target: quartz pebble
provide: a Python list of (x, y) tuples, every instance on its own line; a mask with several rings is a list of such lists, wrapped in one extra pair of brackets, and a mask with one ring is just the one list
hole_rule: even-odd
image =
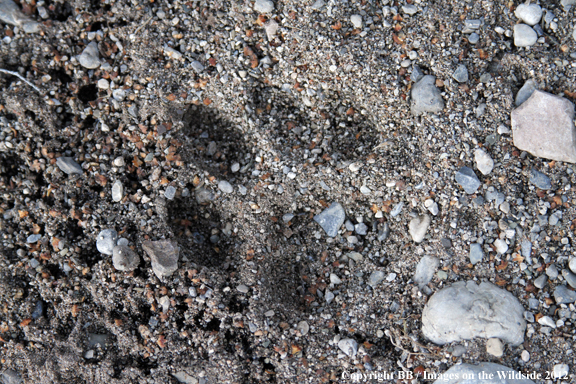
[(413, 279), (418, 286), (421, 290), (431, 281), (437, 268), (439, 264), (439, 260), (435, 257), (426, 255), (420, 261), (417, 266)]
[(497, 357), (502, 357), (504, 353), (504, 345), (500, 339), (496, 338), (491, 338), (487, 340), (486, 345), (486, 349), (487, 353)]
[(362, 18), (360, 15), (352, 15), (350, 18), (350, 20), (355, 29), (359, 29), (363, 27), (363, 23)]
[(327, 208), (319, 214), (314, 217), (314, 221), (316, 221), (324, 230), (329, 237), (335, 237), (345, 220), (345, 212), (343, 207), (338, 203), (334, 203), (329, 207)]
[(499, 254), (505, 254), (508, 250), (508, 245), (505, 240), (501, 239), (498, 239), (494, 241), (494, 245), (496, 250)]
[(541, 18), (543, 13), (542, 9), (539, 5), (535, 4), (527, 4), (523, 3), (518, 5), (515, 11), (515, 15), (522, 21), (528, 25), (533, 26), (539, 22)]
[(268, 0), (256, 0), (254, 4), (254, 10), (258, 12), (263, 14), (266, 13), (271, 13), (274, 9), (274, 4), (272, 1)]
[(476, 337), (491, 338), (498, 338), (513, 345), (518, 345), (523, 342), (526, 324), (523, 318), (524, 309), (516, 297), (509, 292), (487, 282), (483, 282), (478, 285), (473, 281), (460, 281), (435, 293), (428, 301), (422, 313), (422, 331), (425, 337), (437, 344), (442, 344), (472, 339)]
[(441, 95), (440, 90), (436, 87), (435, 82), (436, 80), (434, 76), (427, 75), (413, 85), (411, 92), (412, 101), (411, 102), (411, 113), (416, 116), (419, 116), (426, 112), (434, 113), (441, 112), (444, 108), (444, 102)]
[(178, 266), (179, 252), (180, 249), (175, 241), (166, 240), (150, 241), (143, 241), (142, 246), (145, 252), (148, 254), (151, 259), (152, 268), (155, 274), (161, 279), (166, 276), (170, 275), (177, 270)]
[(233, 188), (231, 184), (227, 181), (223, 180), (218, 183), (218, 188), (223, 192), (228, 194), (233, 192)]
[(472, 169), (468, 167), (462, 167), (456, 174), (455, 178), (457, 183), (462, 187), (467, 194), (474, 194), (478, 189), (481, 185), (481, 183), (476, 175)]
[(62, 171), (67, 174), (83, 174), (83, 171), (80, 165), (76, 162), (74, 160), (72, 157), (59, 157), (56, 162), (56, 164), (60, 169)]
[(512, 111), (511, 117), (514, 145), (521, 150), (527, 151), (533, 155), (553, 160), (576, 163), (576, 139), (574, 123), (574, 104), (567, 99), (538, 90), (535, 90), (528, 100)]
[(514, 379), (523, 374), (505, 366), (499, 364), (488, 362), (482, 362), (476, 365), (465, 363), (455, 365), (445, 372), (442, 372), (442, 376), (436, 380), (433, 384), (535, 384), (531, 379)]
[(516, 24), (514, 27), (514, 45), (517, 47), (528, 47), (537, 43), (538, 37), (537, 33), (529, 26), (525, 24)]
[(358, 344), (355, 339), (345, 338), (347, 339), (343, 339), (338, 342), (338, 347), (347, 355), (351, 357), (352, 357), (356, 356), (358, 349)]
[(552, 188), (551, 181), (549, 177), (542, 173), (534, 169), (530, 169), (530, 183), (543, 190), (547, 190)]
[(309, 324), (305, 321), (300, 321), (297, 326), (297, 330), (300, 331), (301, 335), (304, 336), (309, 332)]
[(111, 192), (112, 196), (112, 200), (115, 202), (119, 202), (122, 200), (123, 196), (123, 185), (120, 180), (116, 180), (112, 186)]
[(164, 194), (164, 197), (169, 200), (173, 200), (175, 196), (177, 190), (176, 189), (174, 186), (168, 186)]
[(470, 250), (469, 255), (470, 263), (474, 265), (482, 261), (484, 255), (483, 252), (481, 244), (475, 243), (474, 243), (470, 245)]
[(492, 158), (483, 150), (478, 148), (474, 152), (475, 160), (477, 169), (484, 175), (488, 175), (492, 170), (494, 166), (494, 162)]
[(369, 276), (368, 283), (371, 287), (374, 287), (384, 280), (385, 276), (384, 272), (380, 271), (375, 271)]
[(534, 92), (534, 91), (538, 89), (538, 83), (533, 79), (528, 79), (524, 84), (521, 89), (517, 92), (515, 100), (515, 104), (517, 107), (524, 103), (524, 102), (530, 98), (530, 97)]
[(103, 254), (109, 255), (113, 255), (113, 250), (117, 243), (118, 238), (118, 234), (115, 230), (111, 229), (105, 229), (100, 232), (97, 237), (96, 246), (99, 252)]
[(95, 69), (99, 67), (101, 63), (99, 57), (98, 43), (95, 41), (93, 41), (89, 44), (88, 44), (81, 54), (78, 57), (78, 61), (80, 65), (87, 69)]
[(125, 245), (116, 245), (113, 250), (113, 257), (112, 259), (115, 269), (122, 271), (132, 271), (136, 269), (140, 263), (140, 259), (137, 253), (132, 250), (132, 249)]
[(549, 316), (543, 316), (538, 319), (538, 323), (544, 326), (547, 326), (551, 328), (556, 328), (556, 324), (553, 319)]
[(465, 65), (462, 64), (457, 67), (452, 76), (458, 83), (464, 83), (468, 81), (468, 71)]
[(414, 242), (418, 243), (422, 242), (425, 236), (427, 230), (431, 222), (431, 219), (429, 215), (424, 214), (415, 218), (410, 221), (409, 226), (409, 232)]

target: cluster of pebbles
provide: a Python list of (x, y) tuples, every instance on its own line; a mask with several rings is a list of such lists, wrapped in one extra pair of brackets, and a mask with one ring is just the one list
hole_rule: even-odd
[(471, 384), (485, 383), (479, 375), (519, 374), (523, 383), (573, 383), (576, 379), (574, 360), (576, 312), (576, 166), (573, 102), (576, 98), (576, 35), (573, 0), (549, 3), (382, 1), (173, 1), (165, 3), (121, 0), (56, 2), (0, 0), (0, 20), (4, 29), (0, 44), (0, 293), (0, 378), (4, 383), (147, 382), (213, 383), (276, 382), (343, 382), (347, 374), (399, 374), (412, 377), (409, 383), (452, 383), (472, 375)]

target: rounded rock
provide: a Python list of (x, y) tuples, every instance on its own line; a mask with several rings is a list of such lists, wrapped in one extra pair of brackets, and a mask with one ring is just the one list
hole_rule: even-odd
[(538, 38), (537, 33), (529, 26), (525, 24), (518, 24), (514, 26), (514, 45), (517, 47), (528, 47), (533, 45), (537, 43)]
[(132, 271), (136, 269), (140, 263), (140, 259), (137, 253), (132, 250), (132, 249), (125, 245), (116, 245), (113, 250), (113, 256), (112, 260), (115, 268), (120, 271)]
[(541, 18), (543, 13), (542, 9), (539, 5), (535, 4), (527, 4), (523, 3), (518, 6), (515, 11), (515, 15), (521, 20), (528, 25), (533, 26), (539, 22)]
[(97, 237), (96, 245), (99, 252), (103, 254), (109, 255), (113, 255), (113, 250), (117, 243), (118, 237), (118, 232), (112, 229), (106, 229), (101, 231)]

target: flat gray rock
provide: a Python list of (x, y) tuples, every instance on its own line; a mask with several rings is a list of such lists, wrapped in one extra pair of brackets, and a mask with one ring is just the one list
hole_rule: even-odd
[(83, 51), (78, 57), (78, 61), (80, 65), (87, 69), (95, 69), (99, 67), (101, 63), (99, 58), (99, 54), (98, 45), (96, 41), (92, 41)]
[(464, 83), (468, 81), (468, 71), (465, 65), (462, 64), (457, 67), (452, 76), (458, 83)]
[(83, 171), (80, 165), (76, 162), (74, 160), (72, 157), (59, 157), (56, 162), (56, 164), (59, 168), (61, 170), (65, 173), (68, 174), (83, 174)]
[(470, 250), (469, 255), (470, 263), (474, 265), (482, 261), (484, 255), (481, 244), (475, 243), (474, 243), (470, 245)]
[(551, 182), (550, 178), (546, 175), (534, 169), (531, 169), (530, 172), (530, 178), (529, 176), (530, 183), (543, 190), (548, 190), (552, 188)]
[(534, 91), (538, 89), (538, 83), (533, 79), (528, 79), (524, 84), (521, 89), (517, 92), (515, 100), (515, 104), (517, 107), (524, 103), (534, 92)]
[(473, 281), (460, 281), (434, 294), (427, 303), (422, 314), (422, 331), (425, 337), (437, 344), (443, 345), (447, 343), (473, 339), (477, 337), (488, 338), (498, 338), (515, 346), (523, 342), (526, 325), (523, 315), (524, 309), (516, 297), (509, 292), (487, 282), (483, 282), (478, 285)]
[(526, 376), (518, 378), (521, 373), (512, 369), (499, 364), (487, 362), (482, 362), (477, 365), (473, 365), (465, 363), (453, 366), (446, 372), (439, 374), (440, 376), (433, 384), (536, 384)]
[(416, 116), (419, 116), (426, 112), (434, 113), (441, 112), (444, 108), (444, 102), (442, 98), (440, 90), (435, 86), (435, 77), (430, 75), (426, 75), (416, 83), (413, 85), (411, 92), (411, 113)]
[(574, 104), (568, 100), (536, 89), (530, 97), (519, 107), (512, 111), (511, 117), (514, 145), (521, 150), (527, 151), (533, 155), (553, 160), (576, 163), (576, 134), (573, 121), (574, 117)]
[(474, 194), (482, 184), (472, 169), (468, 167), (462, 167), (456, 174), (455, 178), (457, 183), (464, 189), (467, 194)]
[(16, 4), (11, 0), (0, 0), (0, 20), (5, 23), (20, 27), (24, 32), (29, 33), (36, 33), (40, 31), (40, 23), (36, 22), (25, 15)]
[(22, 383), (22, 380), (19, 374), (15, 371), (11, 369), (8, 369), (3, 372), (2, 373), (0, 377), (2, 380), (2, 384), (18, 384)]
[(146, 241), (141, 244), (145, 252), (150, 256), (152, 268), (155, 274), (161, 279), (166, 276), (170, 275), (178, 269), (179, 250), (180, 250), (175, 241), (165, 240), (160, 240), (158, 241)]
[(113, 250), (117, 243), (118, 239), (118, 233), (113, 229), (105, 229), (100, 232), (97, 237), (96, 245), (99, 252), (103, 254), (109, 255), (113, 255)]
[(528, 47), (537, 43), (538, 37), (537, 33), (529, 25), (523, 24), (516, 24), (514, 27), (514, 45), (517, 47)]
[(569, 266), (570, 270), (574, 273), (576, 273), (576, 257), (571, 257), (569, 261)]
[(414, 282), (418, 285), (420, 289), (424, 288), (432, 279), (437, 268), (439, 264), (439, 260), (435, 257), (429, 256), (428, 255), (423, 257), (418, 264), (413, 278)]
[(384, 272), (380, 271), (375, 271), (370, 275), (367, 284), (373, 287), (377, 286), (380, 282), (384, 280), (385, 276)]
[(140, 259), (137, 253), (132, 250), (132, 249), (125, 245), (117, 245), (113, 250), (113, 257), (112, 259), (115, 269), (122, 271), (132, 271), (136, 269), (140, 263)]
[(553, 294), (556, 302), (558, 304), (568, 304), (576, 302), (576, 292), (570, 289), (564, 285), (558, 285), (555, 289)]
[(327, 208), (318, 215), (314, 216), (314, 220), (322, 227), (328, 236), (333, 237), (337, 235), (340, 228), (345, 220), (345, 212), (343, 207), (338, 203), (334, 203), (329, 207)]

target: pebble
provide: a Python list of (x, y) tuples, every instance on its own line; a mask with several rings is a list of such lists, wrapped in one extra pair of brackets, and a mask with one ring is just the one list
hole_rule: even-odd
[(309, 324), (305, 321), (300, 321), (297, 326), (297, 330), (300, 331), (301, 335), (304, 336), (309, 332)]
[(375, 287), (381, 282), (384, 280), (385, 276), (384, 272), (380, 271), (374, 271), (369, 277), (367, 284), (374, 288)]
[(327, 208), (319, 214), (315, 216), (314, 215), (314, 219), (326, 233), (330, 237), (335, 237), (345, 220), (346, 215), (343, 207), (338, 203), (334, 203), (329, 207)]
[(481, 185), (481, 183), (476, 175), (472, 169), (468, 167), (462, 167), (456, 174), (455, 178), (457, 183), (462, 187), (467, 194), (474, 194), (478, 189)]
[(330, 283), (335, 285), (343, 283), (342, 282), (342, 281), (336, 274), (332, 273), (330, 275)]
[(391, 217), (395, 217), (399, 215), (404, 205), (404, 203), (402, 202), (400, 202), (396, 204), (391, 211), (390, 214)]
[(179, 252), (180, 249), (175, 241), (165, 240), (160, 240), (156, 241), (144, 241), (142, 244), (144, 251), (150, 256), (152, 268), (155, 274), (161, 279), (166, 276), (170, 275), (177, 270), (178, 266)]
[(549, 177), (542, 173), (534, 169), (530, 169), (530, 183), (543, 190), (548, 190), (552, 188), (551, 181)]
[[(508, 379), (509, 376), (516, 377), (523, 374), (503, 365), (489, 362), (482, 362), (477, 365), (468, 364), (468, 363), (457, 364), (453, 366), (448, 370), (442, 373), (442, 377), (437, 379), (433, 384), (521, 384), (535, 384), (531, 379)], [(500, 374), (506, 377), (500, 379)]]
[(435, 293), (426, 304), (422, 314), (422, 331), (425, 337), (437, 344), (442, 344), (472, 339), (476, 337), (491, 338), (498, 338), (513, 345), (518, 345), (523, 342), (526, 325), (523, 317), (524, 309), (516, 297), (507, 291), (487, 282), (482, 282), (478, 285), (473, 281), (460, 281)]
[(326, 3), (322, 0), (316, 0), (314, 4), (313, 3), (311, 7), (313, 10), (320, 11), (325, 4)]
[(40, 32), (41, 28), (39, 23), (31, 19), (24, 14), (16, 4), (11, 0), (0, 0), (0, 20), (5, 23), (20, 27), (27, 33), (35, 33)]
[(103, 254), (109, 255), (113, 255), (113, 250), (117, 243), (118, 237), (118, 233), (113, 229), (105, 229), (100, 232), (97, 237), (96, 246), (99, 252)]
[(272, 1), (268, 0), (256, 0), (254, 4), (254, 10), (258, 12), (263, 14), (266, 13), (271, 13), (274, 9), (274, 4)]
[(213, 200), (214, 200), (214, 194), (209, 190), (204, 188), (200, 188), (195, 191), (195, 195), (197, 203), (201, 205), (206, 204)]
[(122, 271), (132, 271), (136, 269), (140, 263), (140, 259), (137, 253), (127, 246), (125, 245), (118, 245), (113, 248), (113, 255), (112, 259), (115, 269)]
[(484, 256), (483, 252), (482, 245), (477, 243), (474, 243), (470, 245), (470, 250), (469, 255), (470, 263), (474, 265), (482, 261)]
[(76, 163), (72, 157), (59, 157), (56, 162), (56, 164), (62, 172), (63, 172), (67, 174), (83, 174), (83, 171), (80, 165), (77, 162)]
[(521, 357), (522, 361), (527, 362), (530, 360), (530, 354), (527, 350), (523, 350), (521, 354)]
[(114, 166), (118, 167), (122, 167), (125, 166), (125, 161), (123, 157), (117, 157), (113, 162)]
[(568, 304), (576, 302), (576, 292), (569, 289), (564, 285), (559, 285), (554, 289), (554, 293), (553, 293), (555, 300), (557, 304)]
[(545, 274), (541, 275), (537, 278), (534, 281), (534, 286), (539, 289), (540, 289), (544, 288), (547, 282), (548, 278)]
[(325, 294), (325, 300), (327, 304), (330, 304), (333, 300), (335, 297), (335, 296), (330, 290), (326, 289)]
[(83, 68), (91, 69), (95, 69), (99, 67), (101, 63), (99, 57), (99, 53), (97, 41), (93, 41), (89, 44), (88, 44), (81, 54), (78, 57), (78, 61)]
[(177, 190), (176, 189), (174, 186), (168, 186), (165, 191), (164, 196), (165, 198), (169, 200), (173, 200), (175, 196)]
[(471, 44), (477, 44), (479, 40), (480, 37), (479, 36), (475, 31), (468, 36), (468, 42)]
[(560, 378), (567, 378), (569, 373), (569, 366), (566, 364), (555, 364), (553, 368), (553, 378), (557, 379)]
[(537, 33), (529, 26), (525, 24), (516, 24), (514, 27), (514, 45), (517, 47), (528, 47), (537, 43), (538, 37)]
[(568, 285), (572, 286), (571, 287), (576, 289), (576, 275), (565, 269), (562, 272), (562, 274)]
[(544, 326), (547, 326), (551, 328), (556, 328), (556, 324), (553, 319), (549, 316), (544, 316), (542, 317), (541, 317), (536, 321), (540, 324)]
[(33, 234), (29, 236), (28, 235), (26, 242), (30, 244), (39, 241), (42, 237), (42, 235), (38, 234)]
[(492, 158), (482, 149), (479, 148), (474, 151), (475, 160), (477, 169), (484, 175), (488, 175), (492, 171), (494, 166), (494, 162)]
[(464, 83), (468, 81), (468, 71), (465, 65), (462, 64), (457, 67), (452, 76), (456, 81), (460, 83)]
[(264, 28), (268, 39), (269, 41), (273, 40), (278, 30), (279, 26), (277, 22), (273, 20), (270, 20), (264, 24)]
[(390, 228), (388, 223), (386, 222), (380, 226), (377, 238), (379, 242), (385, 241), (389, 235), (390, 231)]
[(535, 4), (527, 4), (523, 3), (518, 5), (514, 13), (516, 17), (528, 25), (533, 26), (539, 22), (541, 18), (543, 13), (542, 9), (539, 5)]
[(112, 186), (111, 192), (112, 196), (112, 200), (115, 202), (119, 202), (122, 200), (123, 196), (123, 185), (120, 180), (116, 180)]
[(418, 8), (414, 5), (413, 4), (409, 4), (407, 5), (403, 5), (402, 8), (403, 12), (407, 14), (412, 16), (418, 12)]
[(480, 28), (482, 24), (482, 21), (478, 19), (474, 19), (470, 20), (468, 19), (464, 21), (464, 26), (463, 33), (471, 33), (476, 30)]
[(503, 356), (504, 352), (504, 345), (500, 339), (496, 338), (491, 338), (487, 340), (486, 345), (486, 352), (494, 356), (499, 357)]
[(427, 112), (434, 113), (441, 112), (444, 108), (444, 102), (442, 98), (440, 90), (435, 85), (436, 78), (430, 75), (426, 75), (416, 83), (413, 85), (411, 92), (411, 113), (416, 116), (419, 116)]
[(22, 380), (19, 374), (15, 371), (11, 369), (7, 369), (1, 374), (2, 382), (4, 384), (18, 384), (22, 383)]
[(456, 357), (460, 357), (464, 355), (467, 351), (466, 347), (463, 345), (459, 344), (455, 346), (454, 347), (452, 351), (452, 356)]
[(105, 79), (100, 79), (99, 81), (98, 79), (97, 86), (100, 90), (101, 89), (105, 90), (109, 88), (109, 81)]
[(439, 264), (439, 260), (435, 257), (426, 255), (420, 260), (417, 266), (413, 279), (418, 286), (421, 290), (431, 281), (437, 269)]
[(44, 304), (42, 300), (38, 300), (32, 313), (31, 314), (32, 319), (36, 320), (37, 319), (41, 317), (44, 313)]
[(576, 257), (571, 257), (569, 261), (569, 266), (570, 270), (574, 273), (576, 273)]
[(233, 188), (231, 184), (227, 181), (223, 180), (218, 183), (218, 188), (223, 192), (228, 194), (233, 192)]
[(424, 75), (421, 69), (418, 65), (414, 65), (413, 68), (411, 76), (411, 80), (416, 83), (424, 77)]
[(422, 242), (425, 236), (427, 230), (431, 222), (431, 219), (429, 215), (424, 214), (415, 218), (410, 221), (409, 226), (409, 232), (414, 242), (418, 243)]
[(557, 278), (559, 274), (557, 267), (553, 264), (551, 264), (546, 270), (545, 272), (548, 277), (553, 280)]
[(534, 92), (534, 91), (538, 89), (538, 83), (533, 79), (528, 79), (524, 84), (521, 89), (517, 92), (515, 100), (515, 104), (517, 107), (524, 103), (524, 102), (530, 98), (530, 97)]
[(360, 15), (352, 15), (350, 18), (350, 20), (353, 25), (355, 29), (360, 29), (363, 27), (363, 23), (362, 18)]
[(365, 236), (367, 233), (368, 227), (363, 223), (359, 223), (354, 226), (354, 228), (355, 232), (359, 235)]
[(199, 61), (195, 60), (193, 60), (190, 64), (190, 65), (195, 72), (199, 74), (203, 72), (205, 68)]
[(424, 205), (432, 215), (436, 216), (439, 212), (439, 208), (438, 205), (435, 201), (431, 199), (428, 199), (424, 201)]
[(498, 239), (494, 241), (494, 245), (496, 250), (498, 253), (499, 254), (505, 254), (508, 250), (509, 249), (508, 245), (505, 240), (501, 239)]
[(346, 338), (348, 339), (343, 339), (338, 342), (338, 347), (347, 355), (351, 357), (352, 357), (356, 356), (358, 349), (358, 344), (355, 339)]
[(243, 284), (237, 286), (237, 291), (238, 291), (245, 294), (249, 292), (249, 287)]

